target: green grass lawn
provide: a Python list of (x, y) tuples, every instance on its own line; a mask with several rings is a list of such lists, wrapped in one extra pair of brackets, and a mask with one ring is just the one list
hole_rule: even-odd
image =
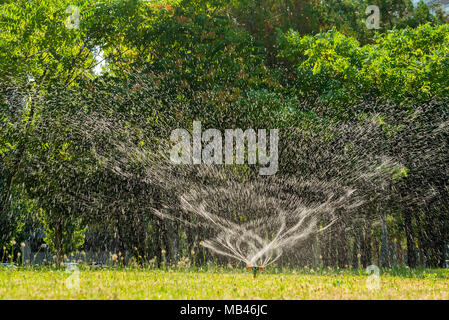
[[(68, 289), (67, 280), (71, 275), (63, 270), (39, 268), (39, 269), (0, 269), (0, 299), (449, 299), (449, 270), (438, 269), (434, 270), (427, 269), (413, 270), (405, 269), (382, 272), (380, 276), (380, 289), (369, 290), (366, 285), (367, 275), (362, 271), (354, 270), (315, 270), (303, 269), (295, 271), (264, 271), (254, 280), (251, 273), (239, 269), (192, 271), (168, 270), (168, 271), (141, 269), (111, 269), (95, 270), (83, 268), (79, 271), (79, 288)], [(71, 279), (77, 278), (72, 275)]]

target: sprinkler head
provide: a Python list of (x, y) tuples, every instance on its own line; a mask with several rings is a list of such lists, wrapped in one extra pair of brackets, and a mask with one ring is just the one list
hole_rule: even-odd
[(263, 266), (248, 266), (248, 269), (253, 270), (253, 277), (256, 278), (257, 274), (257, 273), (259, 270), (263, 270)]

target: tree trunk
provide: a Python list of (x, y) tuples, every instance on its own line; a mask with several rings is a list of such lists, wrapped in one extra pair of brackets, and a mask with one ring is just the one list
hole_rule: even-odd
[(338, 255), (338, 265), (341, 269), (349, 265), (348, 259), (348, 252), (347, 243), (344, 220), (340, 220), (338, 223), (338, 235), (337, 243), (338, 245), (336, 249), (337, 249)]
[(388, 230), (386, 220), (386, 214), (384, 210), (385, 209), (381, 207), (382, 213), (381, 211), (380, 217), (381, 215), (381, 246), (379, 259), (379, 263), (381, 267), (385, 267), (389, 268), (390, 266), (389, 252), (388, 243)]
[(64, 262), (63, 238), (63, 226), (61, 217), (57, 217), (55, 220), (55, 228), (54, 226), (55, 237), (54, 241), (56, 257), (56, 262), (57, 266), (62, 266)]
[(405, 229), (407, 244), (407, 265), (410, 267), (416, 267), (416, 250), (413, 232), (412, 225), (412, 213), (410, 209), (406, 208), (403, 213), (404, 215), (404, 219)]
[(355, 224), (357, 225), (354, 225), (353, 233), (354, 243), (352, 249), (351, 265), (355, 268), (360, 268), (361, 266), (359, 263), (361, 256), (361, 248), (363, 245), (363, 236), (361, 235), (362, 229), (361, 231), (361, 227), (359, 224)]
[(375, 234), (372, 239), (372, 248), (374, 264), (377, 265), (379, 265), (379, 246), (380, 248), (379, 242)]
[(434, 209), (432, 205), (428, 205), (426, 209), (425, 214), (426, 223), (424, 224), (425, 228), (423, 237), (425, 241), (426, 239), (425, 254), (426, 266), (434, 268), (444, 266), (445, 254), (445, 240), (446, 236), (445, 233), (448, 232), (444, 230), (444, 217), (440, 214), (439, 209)]
[(322, 232), (324, 233), (320, 233), (319, 240), (320, 244), (320, 248), (322, 264), (323, 268), (329, 267), (330, 265), (329, 241), (329, 233), (327, 232)]
[(371, 243), (372, 239), (371, 234), (371, 225), (369, 224), (365, 224), (364, 229), (364, 235), (362, 251), (361, 260), (362, 263), (364, 268), (371, 264), (372, 258), (372, 248)]
[(396, 245), (397, 259), (397, 263), (399, 267), (403, 267), (405, 265), (404, 262), (403, 252), (401, 238), (398, 236), (396, 239)]

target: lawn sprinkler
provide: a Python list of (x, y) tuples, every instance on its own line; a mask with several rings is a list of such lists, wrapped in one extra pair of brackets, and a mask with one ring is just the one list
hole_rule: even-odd
[(257, 273), (259, 270), (263, 270), (264, 269), (263, 266), (248, 266), (248, 269), (253, 270), (253, 277), (256, 278), (257, 274)]

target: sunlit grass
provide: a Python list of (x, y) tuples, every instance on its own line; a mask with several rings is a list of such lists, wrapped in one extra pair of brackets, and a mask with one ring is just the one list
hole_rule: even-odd
[(226, 269), (210, 268), (206, 270), (180, 270), (112, 269), (95, 270), (81, 267), (79, 273), (79, 288), (67, 289), (67, 279), (72, 275), (63, 269), (36, 268), (16, 269), (6, 268), (0, 269), (0, 299), (449, 299), (449, 270), (439, 269), (434, 270), (426, 269), (407, 270), (403, 269), (389, 270), (380, 274), (380, 290), (370, 290), (366, 285), (367, 276), (362, 270), (315, 270), (311, 269), (291, 270), (274, 270), (260, 273), (254, 280), (250, 272), (243, 272), (239, 269)]

